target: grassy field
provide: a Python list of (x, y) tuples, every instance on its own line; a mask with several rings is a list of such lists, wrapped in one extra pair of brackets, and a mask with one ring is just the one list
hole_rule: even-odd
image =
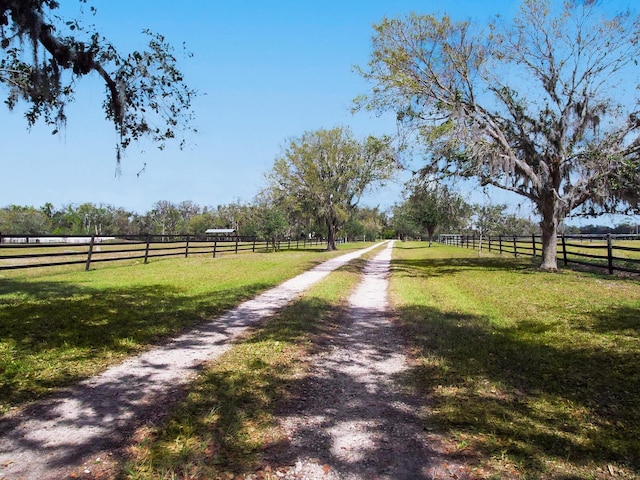
[(640, 471), (640, 282), (634, 280), (566, 271), (555, 274), (537, 272), (529, 261), (487, 256), (479, 257), (475, 251), (441, 246), (430, 248), (418, 243), (395, 244), (391, 295), (419, 363), (414, 377), (431, 408), (427, 430), (443, 435), (449, 441), (451, 453), (475, 463), (480, 478), (639, 478)]
[[(151, 241), (147, 250), (147, 243), (143, 240), (130, 241), (123, 238), (96, 243), (91, 249), (90, 267), (94, 269), (101, 263), (117, 261), (125, 263), (129, 261), (140, 260), (146, 257), (150, 259), (169, 256), (182, 257), (198, 255), (219, 256), (232, 253), (262, 253), (272, 251), (272, 246), (265, 241), (241, 240), (237, 242), (227, 239), (200, 241), (192, 239), (188, 243), (183, 239), (172, 241)], [(80, 270), (86, 265), (90, 248), (88, 240), (83, 240), (83, 243), (28, 243), (0, 243), (0, 271), (23, 268), (34, 265), (49, 265), (62, 266), (66, 264), (76, 264)], [(323, 247), (317, 239), (310, 242), (303, 240), (281, 242), (282, 249), (292, 250), (307, 249), (316, 250)]]
[[(336, 253), (316, 251), (291, 251), (272, 254), (230, 255), (215, 259), (202, 257), (155, 260), (147, 264), (110, 264), (89, 272), (79, 271), (73, 267), (62, 267), (0, 272), (0, 413), (97, 373), (107, 366), (219, 313), (289, 278), (334, 255), (345, 252), (346, 248)], [(348, 249), (363, 248), (363, 244), (349, 244)]]
[[(531, 260), (500, 257), (456, 247), (397, 242), (392, 263), (391, 299), (416, 361), (412, 378), (429, 406), (425, 431), (448, 447), (448, 455), (471, 463), (478, 478), (561, 479), (640, 478), (640, 280), (566, 270), (555, 274), (536, 271)], [(112, 266), (89, 272), (0, 272), (0, 399), (5, 409), (95, 373), (108, 364), (201, 321), (328, 257), (322, 252), (283, 252), (276, 254), (235, 255), (215, 259), (193, 258), (154, 261), (147, 265)], [(226, 478), (229, 471), (253, 471), (263, 447), (282, 441), (272, 416), (319, 338), (330, 334), (363, 265), (362, 258), (332, 274), (272, 320), (259, 327), (208, 368), (164, 425), (139, 431), (121, 477), (132, 480), (176, 478)]]

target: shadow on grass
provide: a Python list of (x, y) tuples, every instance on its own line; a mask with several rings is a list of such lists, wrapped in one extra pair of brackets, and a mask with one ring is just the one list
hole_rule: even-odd
[[(536, 474), (545, 473), (547, 457), (576, 467), (592, 462), (604, 466), (611, 464), (625, 465), (640, 474), (640, 355), (635, 351), (611, 351), (597, 347), (572, 346), (570, 341), (559, 346), (546, 343), (535, 321), (510, 329), (492, 329), (489, 319), (445, 312), (435, 308), (413, 306), (402, 309), (399, 314), (406, 326), (411, 346), (419, 350), (425, 358), (436, 358), (440, 361), (425, 361), (415, 372), (422, 392), (433, 402), (433, 418), (445, 431), (450, 429), (468, 438), (472, 447), (496, 459), (505, 453), (516, 458), (524, 470)], [(594, 314), (595, 323), (608, 332), (618, 330), (618, 313), (628, 320), (622, 324), (638, 326), (631, 318), (640, 318), (640, 309), (621, 308), (620, 312), (607, 312), (605, 319)]]
[(4, 280), (0, 286), (0, 295), (17, 294), (15, 298), (7, 296), (0, 307), (0, 344), (4, 350), (0, 359), (0, 404), (7, 406), (17, 405), (96, 373), (103, 365), (181, 332), (214, 316), (265, 289), (268, 285), (254, 284), (208, 294), (191, 295), (160, 285), (149, 285), (137, 287), (99, 289), (62, 282), (23, 282), (15, 280)]
[(497, 257), (455, 257), (450, 258), (402, 259), (394, 259), (392, 266), (392, 272), (401, 274), (412, 277), (434, 277), (464, 274), (465, 271), (481, 269), (485, 271), (518, 271), (524, 274), (534, 272), (535, 268), (534, 264), (529, 260)]

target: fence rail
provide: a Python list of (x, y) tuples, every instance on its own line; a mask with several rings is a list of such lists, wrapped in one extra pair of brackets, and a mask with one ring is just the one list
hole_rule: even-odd
[[(88, 271), (93, 263), (123, 260), (143, 260), (146, 264), (149, 259), (159, 257), (205, 255), (216, 256), (224, 253), (261, 252), (269, 251), (272, 246), (270, 242), (252, 237), (226, 236), (168, 235), (125, 236), (69, 236), (65, 237), (45, 235), (0, 235), (0, 270), (18, 269), (83, 264)], [(301, 249), (320, 246), (323, 240), (316, 238), (311, 239), (302, 238), (282, 240), (277, 246), (284, 249)]]
[[(563, 235), (558, 238), (558, 261), (566, 266), (573, 264), (596, 268), (606, 269), (609, 274), (619, 271), (629, 273), (640, 274), (640, 235), (621, 235), (607, 234), (605, 235)], [(480, 237), (472, 235), (441, 234), (438, 241), (444, 244), (493, 252), (517, 256), (526, 256), (537, 257), (542, 255), (542, 242), (541, 237), (536, 235), (526, 236), (506, 236)]]

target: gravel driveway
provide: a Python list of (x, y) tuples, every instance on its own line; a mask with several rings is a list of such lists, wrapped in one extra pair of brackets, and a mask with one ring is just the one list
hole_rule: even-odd
[[(399, 330), (392, 321), (387, 302), (388, 279), (393, 242), (366, 263), (361, 283), (350, 298), (347, 316), (327, 349), (311, 360), (311, 370), (303, 384), (294, 392), (294, 400), (285, 407), (279, 421), (288, 438), (286, 448), (279, 447), (269, 460), (269, 470), (277, 473), (266, 478), (321, 480), (462, 479), (469, 478), (467, 469), (444, 454), (433, 436), (427, 434), (424, 427), (426, 411), (420, 397), (409, 389), (410, 364), (404, 352), (405, 343)], [(255, 474), (246, 476), (246, 480), (261, 478)]]

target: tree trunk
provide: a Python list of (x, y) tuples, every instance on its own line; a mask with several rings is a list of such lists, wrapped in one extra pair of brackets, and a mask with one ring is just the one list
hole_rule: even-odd
[(427, 227), (427, 231), (429, 247), (432, 247), (433, 240), (433, 236), (435, 232), (435, 227), (433, 228)]
[(542, 262), (540, 266), (540, 270), (551, 271), (555, 271), (558, 269), (557, 264), (557, 234), (559, 221), (556, 209), (556, 204), (557, 200), (553, 196), (543, 204), (541, 225), (542, 235)]
[(337, 228), (334, 221), (332, 223), (331, 219), (327, 219), (327, 230), (328, 230), (327, 249), (328, 251), (337, 250), (336, 242), (336, 238)]

